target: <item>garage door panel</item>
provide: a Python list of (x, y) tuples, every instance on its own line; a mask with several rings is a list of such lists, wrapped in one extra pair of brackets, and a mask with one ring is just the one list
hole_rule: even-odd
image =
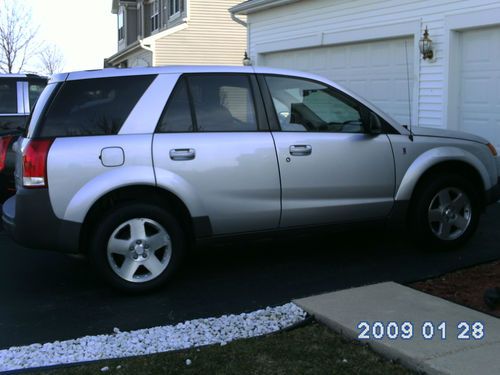
[(325, 48), (323, 49), (327, 50), (328, 63), (328, 67), (331, 69), (343, 69), (348, 63), (347, 48), (342, 46), (343, 47), (338, 47), (337, 49)]
[(369, 62), (367, 61), (369, 57), (369, 48), (365, 48), (367, 47), (363, 45), (355, 45), (350, 48), (350, 58), (349, 63), (352, 68), (363, 68), (368, 66)]
[(459, 116), (459, 126), (461, 130), (481, 135), (493, 143), (496, 147), (500, 147), (500, 27), (494, 27), (462, 32), (460, 36), (460, 69)]
[(376, 45), (372, 46), (369, 57), (371, 60), (371, 65), (375, 67), (386, 67), (391, 65), (390, 56), (390, 54), (387, 54), (386, 48), (382, 45)]
[(492, 142), (496, 139), (500, 139), (500, 120), (496, 121), (491, 121), (490, 119), (474, 117), (470, 117), (468, 118), (464, 118), (462, 130), (468, 132), (472, 133), (479, 134)]
[[(405, 38), (394, 39), (352, 44), (270, 53), (263, 55), (263, 64), (268, 66), (306, 71), (322, 75), (359, 94), (399, 120), (404, 123), (408, 123), (408, 86), (406, 61)], [(409, 71), (413, 73), (413, 39), (407, 39), (408, 51)], [(414, 80), (409, 80), (412, 88)]]
[(492, 57), (492, 52), (489, 46), (490, 41), (491, 37), (488, 33), (486, 34), (482, 31), (471, 31), (464, 33), (463, 40), (463, 44), (462, 48), (464, 61), (466, 65), (464, 66), (473, 68), (473, 64), (484, 64), (489, 65), (491, 61)]

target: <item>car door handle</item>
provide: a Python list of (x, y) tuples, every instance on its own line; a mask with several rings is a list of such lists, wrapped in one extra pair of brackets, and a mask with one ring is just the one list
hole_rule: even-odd
[(193, 149), (188, 148), (184, 149), (174, 149), (170, 150), (169, 154), (171, 159), (176, 161), (191, 160), (195, 158), (195, 150)]
[(292, 156), (304, 156), (311, 155), (312, 151), (312, 146), (308, 145), (293, 145), (289, 147), (289, 151)]

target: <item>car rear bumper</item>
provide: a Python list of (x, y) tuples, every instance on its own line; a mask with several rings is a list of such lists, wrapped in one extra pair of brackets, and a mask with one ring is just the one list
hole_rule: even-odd
[(497, 184), (493, 186), (493, 187), (486, 191), (486, 202), (487, 204), (491, 204), (496, 202), (500, 200), (500, 178), (498, 178), (497, 183)]
[(6, 200), (2, 207), (2, 215), (3, 227), (10, 237), (23, 246), (33, 248), (58, 251), (68, 253), (79, 253), (79, 238), (82, 224), (63, 220), (56, 217), (52, 209), (48, 192), (46, 189), (22, 189), (17, 191), (16, 195)]

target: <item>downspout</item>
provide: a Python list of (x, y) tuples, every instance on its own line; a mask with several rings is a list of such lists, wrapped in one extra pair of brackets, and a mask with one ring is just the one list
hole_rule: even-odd
[[(248, 50), (250, 46), (250, 37), (248, 29), (248, 23), (244, 21), (237, 17), (236, 16), (235, 14), (231, 12), (231, 18), (232, 20), (246, 28), (247, 28), (247, 50), (245, 53), (245, 59), (248, 57), (247, 52), (249, 55), (250, 51)], [(248, 60), (251, 61), (251, 60), (252, 59)]]
[(242, 20), (237, 17), (236, 16), (234, 13), (231, 13), (231, 19), (241, 25), (245, 27), (247, 27), (247, 22), (246, 22)]

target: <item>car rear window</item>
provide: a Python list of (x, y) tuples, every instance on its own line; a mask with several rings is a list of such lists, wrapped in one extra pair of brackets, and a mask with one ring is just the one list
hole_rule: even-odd
[(14, 79), (0, 79), (0, 114), (6, 114), (17, 113), (17, 81)]
[(117, 134), (134, 107), (156, 76), (151, 74), (146, 76), (136, 76), (104, 78), (70, 81), (64, 83), (48, 109), (41, 124), (36, 129), (36, 137), (63, 137), (101, 135), (110, 135)]

